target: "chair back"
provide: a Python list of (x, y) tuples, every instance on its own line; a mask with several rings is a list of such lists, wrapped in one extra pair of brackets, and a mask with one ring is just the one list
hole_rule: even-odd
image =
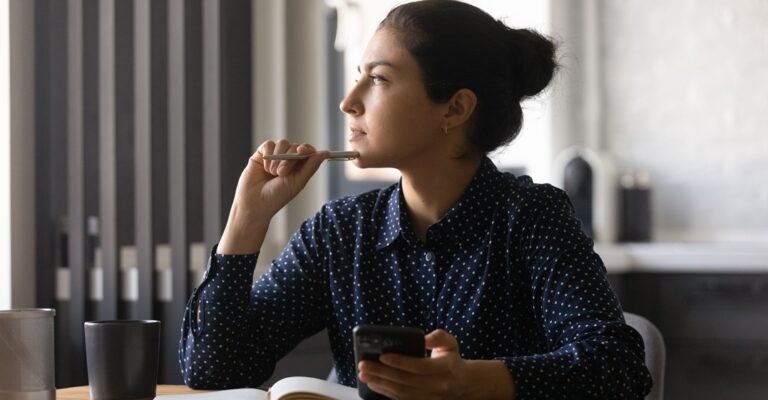
[(666, 347), (661, 333), (657, 327), (647, 319), (636, 314), (624, 312), (624, 316), (627, 324), (636, 330), (641, 336), (644, 342), (645, 348), (645, 362), (653, 380), (653, 386), (650, 393), (646, 396), (645, 400), (659, 400), (663, 399), (664, 381), (666, 358)]
[(327, 376), (326, 380), (333, 383), (339, 383), (337, 373), (335, 367), (333, 367), (329, 373), (328, 378)]

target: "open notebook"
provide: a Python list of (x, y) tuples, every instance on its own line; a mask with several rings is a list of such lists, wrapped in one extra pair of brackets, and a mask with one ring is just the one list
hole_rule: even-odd
[(357, 389), (315, 378), (305, 377), (288, 377), (275, 382), (268, 392), (262, 390), (249, 388), (225, 390), (205, 393), (177, 395), (159, 395), (154, 400), (360, 400)]

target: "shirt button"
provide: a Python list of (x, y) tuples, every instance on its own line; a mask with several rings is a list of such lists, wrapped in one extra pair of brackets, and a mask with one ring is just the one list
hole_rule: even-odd
[(425, 256), (426, 260), (426, 261), (431, 262), (434, 256), (432, 252), (427, 252)]

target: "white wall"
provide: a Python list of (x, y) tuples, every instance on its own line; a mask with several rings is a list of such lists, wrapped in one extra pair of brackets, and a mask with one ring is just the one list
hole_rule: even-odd
[(602, 2), (603, 34), (603, 66), (605, 73), (605, 123), (607, 146), (622, 164), (650, 171), (654, 185), (654, 220), (660, 237), (700, 239), (717, 238), (749, 240), (768, 237), (768, 55), (768, 2), (755, 0), (701, 1), (628, 0)]
[[(0, 220), (8, 220), (10, 216), (10, 62), (10, 29), (9, 24), (10, 4), (4, 1), (0, 6), (0, 214)], [(0, 309), (10, 308), (11, 300), (10, 237), (10, 224), (0, 224)]]
[(556, 154), (570, 146), (596, 143), (614, 157), (620, 170), (644, 169), (650, 172), (653, 186), (654, 237), (658, 240), (689, 240), (768, 241), (768, 156), (768, 56), (768, 29), (768, 2), (752, 0), (709, 1), (687, 0), (672, 1), (654, 0), (552, 0), (553, 35), (561, 41), (560, 61), (563, 66), (556, 79), (554, 91), (552, 152)]
[(34, 2), (18, 0), (0, 3), (0, 60), (0, 140), (0, 309), (34, 306), (35, 296), (34, 205), (34, 48), (28, 44), (34, 42)]

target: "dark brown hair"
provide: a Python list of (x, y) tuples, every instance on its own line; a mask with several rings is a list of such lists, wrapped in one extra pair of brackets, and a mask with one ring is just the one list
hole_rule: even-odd
[(432, 101), (440, 103), (447, 101), (461, 88), (471, 89), (479, 100), (473, 116), (468, 139), (479, 150), (486, 153), (512, 141), (518, 134), (522, 126), (523, 116), (520, 102), (539, 93), (549, 84), (557, 67), (555, 58), (556, 46), (551, 40), (532, 30), (526, 29), (512, 29), (475, 6), (452, 0), (425, 0), (401, 5), (391, 10), (378, 27), (390, 29), (420, 65), (422, 76), (428, 95)]

